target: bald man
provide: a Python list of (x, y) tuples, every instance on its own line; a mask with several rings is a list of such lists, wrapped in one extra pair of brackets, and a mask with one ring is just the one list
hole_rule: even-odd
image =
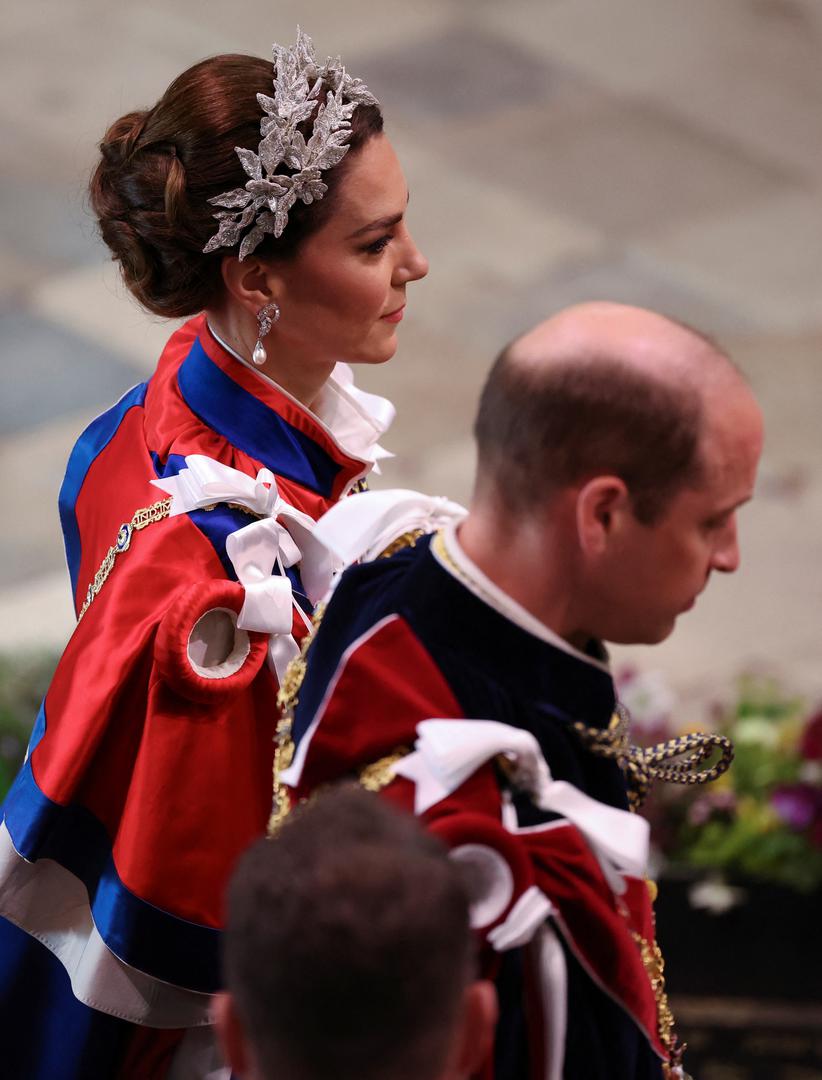
[[(641, 1080), (684, 1076), (663, 981), (645, 872), (647, 825), (632, 812), (648, 786), (647, 763), (630, 748), (603, 642), (656, 644), (670, 634), (679, 615), (692, 607), (714, 571), (731, 573), (739, 566), (736, 511), (751, 498), (762, 441), (761, 413), (744, 379), (718, 346), (694, 330), (642, 309), (598, 302), (566, 310), (511, 344), (496, 360), (484, 389), (477, 418), (478, 474), (470, 510), (433, 535), (410, 534), (391, 556), (353, 566), (342, 576), (307, 654), (307, 672), (283, 728), (281, 757), (296, 753), (281, 778), (280, 805), (306, 797), (321, 785), (347, 775), (422, 818), (470, 869), (475, 892), (471, 920), (483, 943), (485, 973), (496, 981), (501, 1010), (493, 1052), (480, 1075), (505, 1080)], [(376, 550), (388, 539), (387, 520), (401, 533), (413, 522), (385, 508), (390, 492), (347, 499), (319, 528), (332, 548), (357, 525), (364, 538), (355, 554)]]

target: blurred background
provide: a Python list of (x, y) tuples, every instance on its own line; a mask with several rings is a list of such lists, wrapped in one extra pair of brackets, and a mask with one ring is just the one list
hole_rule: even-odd
[[(381, 482), (468, 499), (473, 465), (470, 426), (480, 383), (496, 351), (514, 334), (570, 302), (602, 297), (647, 304), (717, 336), (749, 375), (765, 409), (768, 437), (757, 501), (741, 513), (743, 565), (739, 575), (716, 581), (664, 646), (615, 652), (637, 713), (676, 728), (718, 717), (760, 721), (765, 760), (752, 784), (822, 786), (811, 757), (797, 756), (794, 769), (766, 775), (775, 718), (787, 724), (782, 742), (797, 747), (821, 696), (822, 500), (822, 4), (817, 0), (404, 0), (329, 0), (120, 2), (116, 0), (5, 0), (0, 48), (0, 354), (0, 481), (5, 492), (0, 554), (0, 650), (6, 657), (6, 687), (25, 669), (36, 683), (39, 661), (16, 656), (58, 650), (71, 632), (72, 618), (56, 504), (65, 459), (80, 429), (131, 385), (149, 376), (171, 327), (141, 313), (121, 288), (84, 205), (85, 183), (106, 124), (127, 110), (153, 104), (173, 77), (203, 55), (239, 50), (268, 55), (271, 40), (292, 42), (297, 22), (313, 37), (319, 54), (338, 53), (380, 98), (410, 185), (410, 227), (432, 263), (429, 278), (412, 288), (398, 354), (388, 366), (358, 373), (360, 383), (395, 400), (400, 415), (386, 444), (396, 453)], [(818, 1041), (773, 1051), (769, 1076), (818, 1076), (808, 1054), (822, 1054)], [(717, 1057), (708, 1076), (754, 1076)], [(788, 825), (769, 802), (765, 833)]]

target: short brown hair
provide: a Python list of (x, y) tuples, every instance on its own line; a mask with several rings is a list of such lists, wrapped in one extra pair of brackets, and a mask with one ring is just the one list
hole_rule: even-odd
[[(218, 227), (209, 198), (245, 184), (246, 178), (234, 146), (258, 149), (262, 111), (256, 93), (272, 93), (272, 62), (248, 55), (215, 56), (195, 64), (176, 79), (152, 109), (128, 113), (110, 126), (100, 144), (101, 158), (90, 180), (90, 201), (104, 241), (120, 264), (127, 286), (144, 307), (160, 316), (181, 317), (195, 314), (214, 303), (222, 288), (220, 268), (226, 249), (204, 254), (203, 249)], [(382, 116), (378, 106), (360, 106), (354, 110), (348, 153), (336, 167), (322, 174), (329, 190), (321, 201), (308, 207), (299, 201), (289, 213), (288, 225), (279, 240), (267, 235), (254, 254), (282, 259), (292, 258), (304, 240), (324, 222), (333, 208), (335, 193), (352, 157), (370, 137), (382, 131)]]
[(697, 389), (689, 385), (674, 386), (661, 379), (642, 373), (608, 355), (594, 355), (581, 359), (550, 358), (544, 365), (518, 362), (510, 345), (495, 361), (483, 390), (474, 430), (478, 446), (480, 483), (493, 482), (496, 493), (511, 512), (526, 512), (561, 488), (604, 474), (618, 475), (629, 489), (636, 518), (649, 525), (660, 517), (671, 497), (682, 487), (699, 482), (701, 467), (699, 452), (703, 421), (702, 401)]
[(473, 977), (473, 942), (468, 922), (468, 898), (460, 873), (438, 840), (423, 832), (417, 820), (350, 785), (323, 794), (293, 813), (273, 840), (259, 840), (242, 859), (231, 881), (224, 955), (227, 986), (265, 1076), (287, 1076), (307, 1080), (413, 1080), (434, 1075), (444, 1066), (464, 990)]

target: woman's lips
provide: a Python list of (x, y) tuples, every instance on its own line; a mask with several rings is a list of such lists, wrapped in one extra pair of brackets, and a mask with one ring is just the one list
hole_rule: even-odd
[(401, 307), (381, 317), (383, 321), (397, 323), (402, 320), (405, 308), (403, 304)]

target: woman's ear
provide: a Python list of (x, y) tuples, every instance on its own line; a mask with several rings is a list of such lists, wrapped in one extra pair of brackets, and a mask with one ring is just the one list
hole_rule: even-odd
[(630, 497), (624, 481), (617, 476), (599, 476), (588, 481), (578, 492), (576, 504), (576, 520), (579, 544), (585, 554), (595, 556), (603, 554), (610, 541), (619, 530), (624, 515), (631, 512)]
[(221, 275), (228, 294), (254, 316), (264, 306), (277, 298), (278, 277), (270, 264), (259, 258), (250, 257), (242, 261), (236, 256), (230, 255), (224, 257), (221, 264)]

